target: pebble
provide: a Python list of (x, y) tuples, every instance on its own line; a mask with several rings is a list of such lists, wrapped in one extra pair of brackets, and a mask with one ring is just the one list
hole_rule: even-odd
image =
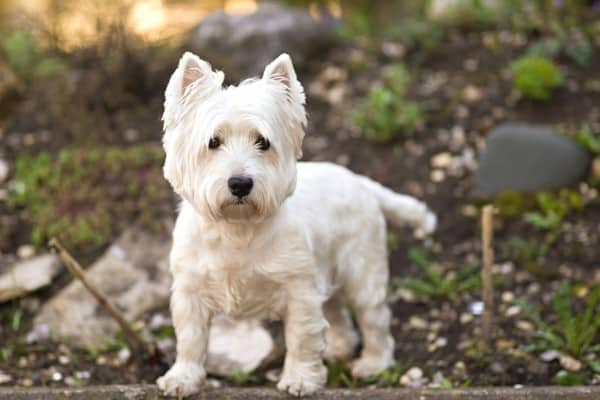
[(101, 355), (96, 359), (96, 364), (99, 365), (105, 365), (107, 362), (107, 358), (105, 356)]
[(428, 324), (426, 320), (417, 316), (411, 316), (409, 320), (409, 326), (414, 329), (420, 330), (424, 330), (428, 328)]
[(437, 169), (433, 169), (435, 170), (431, 171), (430, 178), (431, 181), (435, 183), (437, 183), (441, 182), (445, 180), (445, 175), (444, 171)]
[(549, 350), (540, 354), (539, 357), (542, 361), (549, 362), (554, 361), (552, 360), (560, 359), (561, 355), (560, 351), (554, 350)]
[(413, 387), (421, 387), (426, 383), (426, 379), (423, 378), (423, 372), (420, 368), (416, 367), (411, 367), (405, 374), (400, 377), (399, 383), (404, 386)]
[(508, 308), (505, 313), (505, 316), (510, 318), (511, 317), (518, 315), (520, 313), (521, 309), (519, 306), (515, 305)]
[(469, 304), (468, 307), (469, 312), (473, 315), (478, 316), (482, 314), (484, 310), (484, 303), (481, 301), (476, 301)]
[(58, 382), (62, 380), (63, 378), (63, 376), (61, 372), (59, 371), (55, 371), (52, 375), (52, 380), (56, 382)]
[(33, 327), (31, 331), (27, 334), (26, 339), (26, 343), (30, 344), (47, 340), (50, 336), (49, 329), (48, 325), (44, 324), (38, 324)]
[(64, 382), (69, 386), (76, 386), (78, 385), (78, 381), (73, 377), (71, 376), (69, 376), (65, 378)]
[(515, 326), (519, 329), (526, 332), (530, 332), (534, 330), (535, 327), (534, 326), (531, 322), (524, 320), (518, 320), (517, 322), (516, 320)]
[(460, 316), (460, 323), (464, 325), (465, 324), (467, 324), (473, 321), (474, 317), (472, 314), (468, 313), (462, 313)]
[(7, 161), (0, 159), (0, 183), (4, 182), (7, 179), (9, 171), (9, 167)]
[(515, 348), (516, 344), (514, 341), (505, 339), (498, 339), (496, 342), (496, 347), (499, 351), (503, 351), (510, 350)]
[(19, 381), (20, 386), (29, 387), (33, 386), (33, 380), (29, 378), (25, 378)]
[(451, 154), (447, 152), (442, 152), (444, 153), (439, 153), (432, 157), (431, 160), (431, 165), (433, 168), (442, 169), (446, 169), (450, 164), (452, 160), (452, 156)]
[(65, 365), (70, 363), (70, 358), (68, 356), (64, 355), (60, 355), (58, 358), (58, 360), (61, 365)]
[(274, 383), (279, 381), (279, 380), (281, 376), (281, 369), (277, 368), (278, 369), (272, 369), (266, 372), (265, 376), (267, 380)]
[(12, 376), (9, 375), (1, 371), (0, 372), (0, 385), (3, 384), (11, 382), (13, 380)]
[(27, 244), (29, 245), (22, 245), (18, 247), (17, 252), (17, 256), (21, 259), (27, 259), (33, 257), (35, 254), (35, 247), (32, 245)]
[(464, 100), (468, 103), (474, 103), (480, 100), (483, 96), (482, 90), (476, 86), (472, 85), (469, 85), (464, 88), (462, 95), (463, 100)]
[(562, 367), (569, 371), (576, 372), (580, 371), (582, 369), (583, 365), (581, 362), (570, 356), (565, 354), (561, 354), (559, 360)]
[(490, 366), (490, 371), (496, 374), (502, 374), (505, 372), (505, 368), (503, 365), (498, 362), (493, 362)]
[(503, 292), (501, 296), (501, 300), (506, 303), (511, 303), (514, 301), (515, 297), (514, 293), (512, 292), (507, 291)]
[(131, 355), (131, 350), (128, 348), (122, 348), (118, 353), (118, 359), (123, 363), (125, 363), (130, 359)]
[(80, 380), (86, 380), (90, 378), (91, 377), (91, 373), (89, 371), (85, 370), (83, 371), (79, 371), (75, 372), (75, 377)]

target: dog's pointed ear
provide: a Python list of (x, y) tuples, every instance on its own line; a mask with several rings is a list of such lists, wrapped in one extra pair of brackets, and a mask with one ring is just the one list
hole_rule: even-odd
[(307, 122), (305, 108), (304, 109), (305, 99), (304, 89), (298, 80), (291, 58), (288, 54), (283, 53), (266, 66), (263, 75), (263, 80), (272, 80), (282, 85), (286, 91), (289, 109), (287, 110), (292, 119), (292, 141), (295, 148), (295, 153), (298, 160), (302, 155), (302, 142), (304, 135), (304, 128)]
[(196, 104), (206, 98), (220, 89), (223, 83), (224, 77), (223, 73), (219, 71), (213, 71), (211, 65), (194, 54), (190, 52), (185, 52), (179, 61), (178, 67), (172, 75), (167, 86), (165, 93), (164, 111), (163, 115), (164, 129), (166, 130), (176, 125), (188, 110), (190, 105)]

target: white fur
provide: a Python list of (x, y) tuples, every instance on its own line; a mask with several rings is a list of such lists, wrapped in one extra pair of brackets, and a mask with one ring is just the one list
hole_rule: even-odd
[[(398, 194), (365, 177), (330, 163), (298, 163), (306, 121), (303, 89), (297, 79), (289, 55), (281, 55), (267, 67), (262, 78), (243, 82), (238, 86), (222, 88), (223, 75), (192, 54), (186, 52), (167, 86), (164, 117), (165, 175), (183, 201), (173, 234), (174, 241), (170, 261), (174, 279), (171, 304), (177, 339), (177, 361), (157, 383), (167, 395), (188, 395), (197, 391), (205, 376), (204, 368), (210, 320), (216, 314), (223, 313), (236, 318), (280, 319), (284, 321), (287, 353), (283, 373), (277, 388), (298, 396), (312, 393), (324, 385), (327, 373), (321, 358), (346, 359), (352, 356), (358, 341), (347, 307), (353, 310), (363, 338), (363, 349), (359, 359), (354, 362), (352, 372), (358, 378), (376, 374), (393, 364), (394, 341), (390, 333), (390, 311), (386, 303), (388, 272), (385, 217), (396, 223), (408, 223), (429, 233), (435, 229), (435, 217), (424, 204), (411, 197)], [(251, 192), (242, 202), (230, 194), (227, 181), (232, 175), (250, 176), (255, 182)], [(258, 134), (270, 140), (271, 148), (262, 152), (255, 144)], [(221, 139), (220, 147), (210, 150), (207, 143), (214, 135)]]

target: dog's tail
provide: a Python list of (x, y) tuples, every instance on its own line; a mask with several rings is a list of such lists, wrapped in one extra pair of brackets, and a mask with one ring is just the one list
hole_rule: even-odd
[(426, 204), (410, 196), (397, 193), (366, 177), (360, 176), (362, 183), (366, 189), (375, 195), (379, 202), (380, 207), (386, 218), (396, 225), (400, 225), (408, 224), (416, 228), (419, 233), (427, 235), (432, 233), (435, 229), (437, 224), (437, 216), (428, 208)]

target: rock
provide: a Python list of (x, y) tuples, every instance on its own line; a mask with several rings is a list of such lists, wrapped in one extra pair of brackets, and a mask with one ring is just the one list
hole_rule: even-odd
[(484, 303), (481, 301), (474, 301), (468, 305), (468, 309), (471, 314), (476, 316), (481, 315), (483, 314), (484, 308)]
[(0, 385), (3, 384), (10, 383), (13, 379), (11, 376), (5, 373), (0, 370)]
[[(147, 233), (136, 228), (132, 228), (127, 231), (85, 273), (90, 282), (109, 297), (124, 314), (128, 320), (133, 321), (141, 317), (144, 312), (166, 305), (169, 297), (170, 278), (167, 261), (171, 243), (162, 236)], [(74, 345), (98, 347), (107, 338), (113, 337), (118, 330), (118, 325), (103, 309), (78, 280), (74, 281), (43, 306), (34, 321), (34, 325), (48, 325), (51, 336), (70, 339)]]
[(33, 257), (35, 254), (35, 247), (32, 245), (22, 245), (18, 247), (17, 252), (17, 256), (21, 259), (27, 259)]
[(8, 162), (2, 159), (0, 159), (0, 183), (4, 182), (8, 176), (9, 172), (9, 169)]
[(480, 161), (476, 179), (476, 187), (478, 191), (487, 194), (494, 194), (508, 190), (530, 192), (555, 189), (580, 181), (585, 175), (590, 163), (590, 154), (568, 138), (543, 127), (531, 125), (507, 123), (495, 128), (488, 137), (486, 147)]
[(225, 317), (217, 317), (212, 321), (209, 337), (209, 352), (206, 363), (206, 368), (209, 373), (221, 376), (229, 376), (237, 371), (247, 373), (271, 361), (281, 353), (276, 346), (274, 339), (258, 320), (231, 320)]
[(283, 52), (290, 54), (297, 69), (302, 69), (311, 57), (328, 48), (334, 43), (334, 28), (316, 20), (307, 12), (273, 4), (261, 4), (255, 13), (242, 15), (238, 14), (231, 14), (221, 11), (207, 16), (192, 32), (187, 42), (187, 48), (226, 73), (228, 79), (237, 80), (250, 76), (260, 75), (267, 64)]
[(55, 255), (50, 254), (46, 254), (27, 260), (18, 262), (7, 271), (0, 275), (0, 303), (16, 298), (20, 297), (39, 289), (49, 284), (62, 268)]
[(405, 374), (400, 377), (399, 383), (404, 386), (411, 387), (421, 387), (425, 385), (427, 381), (427, 379), (423, 377), (423, 372), (420, 368), (416, 367), (411, 367)]
[[(171, 242), (160, 235), (153, 235), (136, 228), (130, 228), (85, 273), (89, 281), (113, 301), (129, 321), (135, 321), (145, 313), (167, 305), (170, 292), (171, 279), (168, 269), (168, 256)], [(67, 339), (75, 346), (99, 346), (118, 332), (118, 325), (78, 281), (74, 281), (43, 306), (35, 319), (33, 332), (41, 332), (43, 337), (48, 330), (52, 337)], [(281, 354), (281, 350), (267, 329), (257, 320), (232, 321), (222, 317), (214, 317), (210, 331), (209, 348), (206, 367), (210, 374), (227, 376), (237, 371), (250, 372)], [(151, 327), (158, 328), (171, 321), (167, 317), (154, 315), (150, 323)], [(126, 362), (131, 354), (123, 351), (118, 354), (120, 364)], [(160, 344), (163, 349), (174, 347), (172, 342)], [(100, 366), (107, 363), (100, 356), (96, 361)], [(39, 335), (32, 332), (32, 341), (37, 340)]]
[(567, 370), (573, 372), (577, 372), (581, 370), (583, 366), (581, 362), (570, 356), (565, 354), (561, 354), (559, 360), (562, 367)]

